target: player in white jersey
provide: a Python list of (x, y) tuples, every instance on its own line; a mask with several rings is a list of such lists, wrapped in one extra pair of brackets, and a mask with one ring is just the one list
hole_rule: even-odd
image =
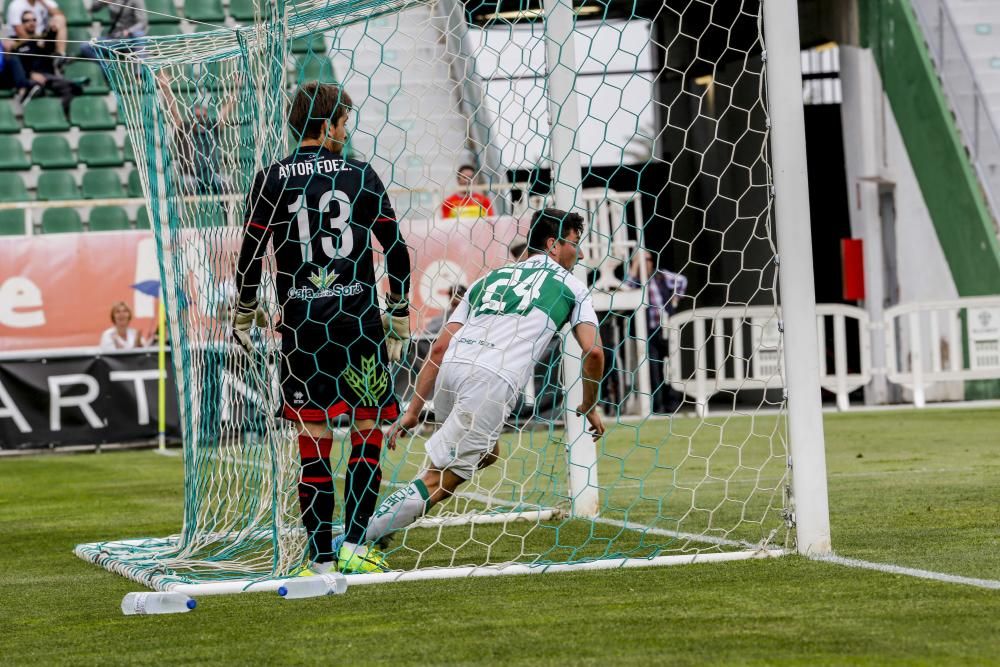
[(551, 339), (568, 322), (582, 350), (583, 402), (575, 409), (589, 421), (595, 440), (605, 432), (597, 404), (604, 363), (596, 313), (586, 286), (570, 273), (581, 256), (579, 246), (584, 224), (581, 215), (546, 208), (533, 215), (526, 259), (490, 272), (471, 287), (433, 345), (429, 359), (420, 370), (413, 399), (389, 436), (389, 447), (393, 449), (397, 437), (418, 425), (420, 413), (433, 390), (435, 416), (444, 423), (425, 443), (431, 465), (409, 485), (387, 497), (371, 517), (364, 539), (367, 543), (385, 542), (385, 537), (415, 521), (437, 503), (450, 497), (474, 472), (495, 462), (499, 455), (498, 438), (520, 392)]

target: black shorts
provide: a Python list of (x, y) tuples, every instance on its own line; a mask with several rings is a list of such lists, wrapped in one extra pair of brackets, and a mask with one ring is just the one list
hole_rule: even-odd
[(348, 413), (352, 420), (392, 421), (398, 418), (399, 410), (387, 361), (387, 353), (381, 324), (369, 324), (359, 327), (331, 328), (315, 323), (305, 323), (294, 328), (284, 327), (282, 334), (282, 366), (281, 383), (284, 402), (282, 416), (287, 419), (306, 422), (322, 422)]

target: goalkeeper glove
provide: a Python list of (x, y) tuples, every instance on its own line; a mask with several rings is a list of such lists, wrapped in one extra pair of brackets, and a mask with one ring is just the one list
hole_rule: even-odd
[(233, 335), (236, 341), (248, 354), (253, 353), (255, 348), (250, 333), (252, 325), (256, 323), (260, 327), (267, 326), (267, 313), (255, 303), (247, 304), (239, 302), (235, 310), (233, 325)]
[(382, 317), (383, 328), (385, 332), (388, 357), (389, 362), (400, 362), (405, 353), (410, 337), (409, 304), (405, 299), (396, 300), (389, 294), (386, 299), (386, 311)]

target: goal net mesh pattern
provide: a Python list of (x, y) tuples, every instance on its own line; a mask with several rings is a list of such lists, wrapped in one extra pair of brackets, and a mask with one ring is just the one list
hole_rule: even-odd
[[(101, 43), (103, 62), (132, 142), (158, 250), (183, 432), (184, 506), (182, 529), (174, 536), (80, 544), (77, 554), (152, 587), (281, 577), (305, 561), (306, 543), (296, 489), (300, 474), (295, 425), (281, 418), (279, 318), (273, 258), (268, 255), (259, 297), (267, 315), (252, 332), (260, 354), (239, 353), (231, 337), (236, 261), (253, 174), (295, 149), (287, 124), (289, 103), (298, 85), (313, 80), (340, 83), (354, 100), (346, 154), (370, 163), (386, 187), (413, 258), (412, 308), (415, 337), (405, 362), (391, 367), (393, 387), (404, 404), (457, 286), (467, 286), (487, 272), (508, 263), (533, 211), (552, 203), (553, 154), (544, 11), (503, 12), (450, 0), (311, 0), (258, 4), (255, 21), (175, 36)], [(572, 34), (575, 100), (579, 121), (574, 146), (583, 170), (577, 201), (588, 223), (582, 264), (599, 316), (608, 365), (600, 396), (609, 433), (599, 442), (586, 484), (599, 495), (597, 516), (575, 514), (566, 453), (591, 442), (588, 435), (571, 442), (565, 433), (566, 387), (580, 380), (563, 372), (566, 353), (555, 343), (533, 372), (500, 439), (500, 459), (396, 539), (386, 557), (394, 569), (564, 563), (787, 546), (787, 462), (768, 147), (769, 131), (760, 7), (750, 0), (716, 3), (698, 1), (663, 7), (658, 17), (605, 17), (603, 5), (581, 5)], [(426, 465), (423, 442), (437, 425), (431, 414), (421, 432), (383, 453), (380, 499), (406, 484)], [(336, 422), (332, 461), (340, 520), (350, 438), (346, 422)], [(456, 182), (456, 169), (471, 164), (473, 182)], [(381, 290), (385, 291), (383, 260), (375, 247)]]

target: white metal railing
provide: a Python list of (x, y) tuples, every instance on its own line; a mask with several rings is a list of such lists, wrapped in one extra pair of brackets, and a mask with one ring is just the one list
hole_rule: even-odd
[(1000, 133), (994, 120), (974, 68), (946, 2), (942, 0), (912, 0), (923, 33), (956, 117), (960, 132), (993, 213), (994, 220), (1000, 221)]
[[(926, 387), (937, 382), (1000, 379), (1000, 295), (901, 305), (886, 309), (883, 321), (872, 324), (866, 311), (853, 306), (837, 304), (818, 304), (816, 312), (818, 333), (817, 349), (822, 387), (836, 395), (838, 409), (849, 409), (849, 393), (870, 383), (874, 374), (885, 374), (889, 381), (912, 390), (914, 404), (921, 408), (926, 402)], [(702, 308), (678, 313), (669, 319), (669, 379), (671, 387), (691, 397), (699, 414), (707, 414), (709, 399), (717, 393), (784, 388), (781, 364), (779, 313), (769, 306)], [(888, 368), (873, 368), (871, 362), (872, 333), (882, 332)], [(858, 368), (852, 371), (847, 360), (852, 347), (857, 350)]]

